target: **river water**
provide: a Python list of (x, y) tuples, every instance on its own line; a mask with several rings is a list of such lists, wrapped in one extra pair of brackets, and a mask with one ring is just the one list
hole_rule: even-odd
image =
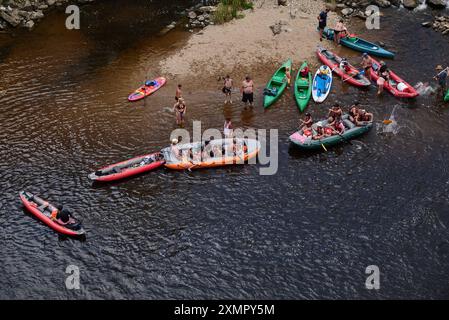
[[(31, 32), (20, 31), (11, 36), (3, 34), (0, 39), (0, 175), (3, 192), (0, 204), (1, 251), (0, 298), (74, 299), (79, 298), (236, 298), (313, 299), (447, 298), (449, 294), (449, 217), (448, 126), (449, 112), (436, 95), (421, 96), (413, 102), (401, 101), (386, 93), (378, 99), (374, 86), (365, 91), (350, 87), (337, 80), (328, 101), (347, 103), (358, 100), (375, 114), (378, 125), (363, 137), (325, 152), (303, 153), (288, 144), (288, 134), (294, 131), (299, 115), (290, 92), (267, 111), (263, 110), (259, 93), (254, 110), (244, 110), (240, 104), (223, 107), (219, 85), (207, 83), (199, 90), (186, 92), (189, 101), (188, 130), (193, 120), (201, 120), (203, 128), (221, 128), (225, 116), (232, 118), (235, 127), (279, 129), (279, 169), (275, 175), (261, 176), (258, 165), (239, 166), (188, 172), (173, 172), (164, 169), (114, 184), (93, 185), (86, 177), (93, 169), (167, 146), (170, 132), (176, 128), (171, 110), (175, 83), (171, 82), (150, 99), (133, 104), (126, 103), (126, 96), (150, 74), (157, 72), (157, 62), (166, 54), (183, 46), (190, 34), (177, 29), (162, 37), (158, 32), (174, 18), (171, 12), (189, 6), (189, 1), (174, 1), (170, 4), (134, 0), (123, 6), (117, 1), (104, 1), (82, 7), (81, 31), (64, 30), (64, 12), (52, 12)], [(381, 30), (365, 31), (360, 21), (353, 24), (369, 39), (380, 39), (398, 55), (389, 65), (412, 84), (430, 81), (436, 64), (448, 64), (449, 45), (446, 38), (419, 24), (429, 19), (429, 10), (415, 13), (390, 9), (382, 17)], [(19, 190), (29, 190), (53, 202), (66, 204), (82, 219), (88, 234), (85, 241), (61, 237), (25, 212), (18, 198)], [(380, 290), (366, 290), (365, 267), (376, 264), (381, 271)], [(72, 264), (80, 268), (81, 290), (66, 290), (66, 267)], [(325, 114), (326, 107), (312, 104), (307, 108), (316, 119)], [(380, 120), (390, 118), (394, 109), (395, 128), (383, 128)], [(339, 54), (355, 57), (357, 53), (339, 48)], [(265, 83), (267, 75), (257, 83)]]

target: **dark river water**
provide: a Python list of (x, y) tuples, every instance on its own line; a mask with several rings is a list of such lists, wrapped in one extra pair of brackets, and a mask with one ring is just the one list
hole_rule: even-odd
[[(449, 298), (449, 175), (448, 108), (436, 94), (419, 96), (414, 102), (401, 101), (386, 93), (378, 99), (373, 88), (360, 90), (337, 81), (325, 105), (310, 104), (308, 108), (315, 118), (323, 117), (330, 102), (337, 101), (345, 104), (358, 100), (375, 114), (377, 125), (363, 137), (325, 152), (305, 153), (289, 145), (288, 137), (295, 129), (299, 115), (290, 91), (277, 104), (265, 112), (261, 105), (262, 95), (258, 93), (255, 109), (244, 110), (239, 103), (224, 107), (219, 85), (205, 83), (202, 89), (185, 92), (189, 101), (188, 130), (193, 120), (201, 120), (203, 128), (221, 128), (225, 117), (231, 117), (235, 127), (279, 129), (279, 170), (274, 176), (259, 175), (260, 165), (238, 166), (188, 172), (175, 172), (164, 169), (114, 184), (92, 185), (87, 176), (93, 169), (137, 155), (160, 149), (168, 144), (170, 132), (177, 127), (170, 109), (173, 101), (174, 81), (144, 102), (128, 104), (125, 97), (150, 74), (157, 72), (157, 62), (166, 54), (183, 46), (190, 34), (178, 29), (160, 37), (159, 30), (174, 19), (173, 11), (189, 6), (189, 1), (134, 1), (105, 1), (82, 7), (81, 31), (64, 30), (65, 15), (61, 12), (50, 13), (33, 31), (0, 36), (0, 179), (2, 186), (0, 209), (0, 299), (37, 298), (54, 299), (191, 298), (324, 299)], [(358, 21), (352, 26), (369, 39), (382, 41), (398, 56), (388, 64), (412, 84), (430, 81), (436, 64), (448, 64), (449, 39), (419, 25), (430, 18), (430, 11), (415, 13), (391, 9), (381, 18), (381, 30), (366, 31)], [(56, 203), (64, 203), (82, 219), (88, 234), (85, 241), (63, 238), (24, 211), (18, 196), (19, 190), (28, 190)], [(67, 265), (77, 265), (80, 270), (81, 290), (68, 290), (65, 286)], [(376, 264), (380, 270), (380, 290), (366, 290), (365, 267)], [(380, 120), (389, 118), (393, 111), (398, 126), (386, 134)], [(357, 53), (339, 48), (340, 54), (356, 57)], [(256, 82), (263, 83), (270, 77), (268, 73)]]

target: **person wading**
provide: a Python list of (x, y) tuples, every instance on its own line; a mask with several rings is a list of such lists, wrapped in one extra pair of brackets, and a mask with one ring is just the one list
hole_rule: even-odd
[(222, 91), (225, 95), (225, 104), (229, 102), (231, 105), (232, 103), (232, 92), (233, 82), (232, 77), (231, 79), (229, 75), (226, 75), (226, 77), (224, 79), (223, 87)]
[(253, 106), (254, 94), (253, 95), (254, 90), (254, 83), (252, 79), (248, 76), (247, 75), (245, 79), (242, 83), (241, 91), (242, 95), (242, 100), (245, 104), (245, 108), (247, 107), (248, 101), (251, 108)]

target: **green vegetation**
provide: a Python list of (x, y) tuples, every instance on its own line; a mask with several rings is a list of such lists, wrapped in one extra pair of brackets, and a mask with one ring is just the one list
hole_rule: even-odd
[(244, 16), (238, 12), (241, 10), (253, 9), (253, 2), (246, 0), (221, 0), (221, 1), (213, 15), (213, 21), (217, 24), (221, 24), (231, 20), (235, 18), (241, 18)]

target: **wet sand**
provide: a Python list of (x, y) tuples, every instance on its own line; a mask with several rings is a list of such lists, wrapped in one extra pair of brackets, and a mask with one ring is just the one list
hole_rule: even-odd
[[(247, 10), (243, 12), (245, 16), (222, 25), (211, 25), (192, 35), (186, 45), (161, 61), (160, 65), (162, 73), (170, 75), (181, 81), (194, 78), (201, 74), (202, 78), (207, 77), (216, 79), (229, 73), (235, 78), (241, 78), (248, 73), (254, 76), (266, 73), (266, 69), (273, 70), (273, 65), (277, 65), (288, 58), (292, 58), (296, 64), (312, 57), (316, 46), (320, 43), (316, 29), (317, 25), (317, 16), (326, 4), (322, 1), (310, 0), (297, 0), (290, 2), (290, 6), (278, 6), (276, 0), (256, 0), (253, 10)], [(283, 31), (279, 34), (274, 36), (270, 26), (282, 20), (284, 24)], [(327, 25), (334, 25), (337, 15), (330, 11)]]

